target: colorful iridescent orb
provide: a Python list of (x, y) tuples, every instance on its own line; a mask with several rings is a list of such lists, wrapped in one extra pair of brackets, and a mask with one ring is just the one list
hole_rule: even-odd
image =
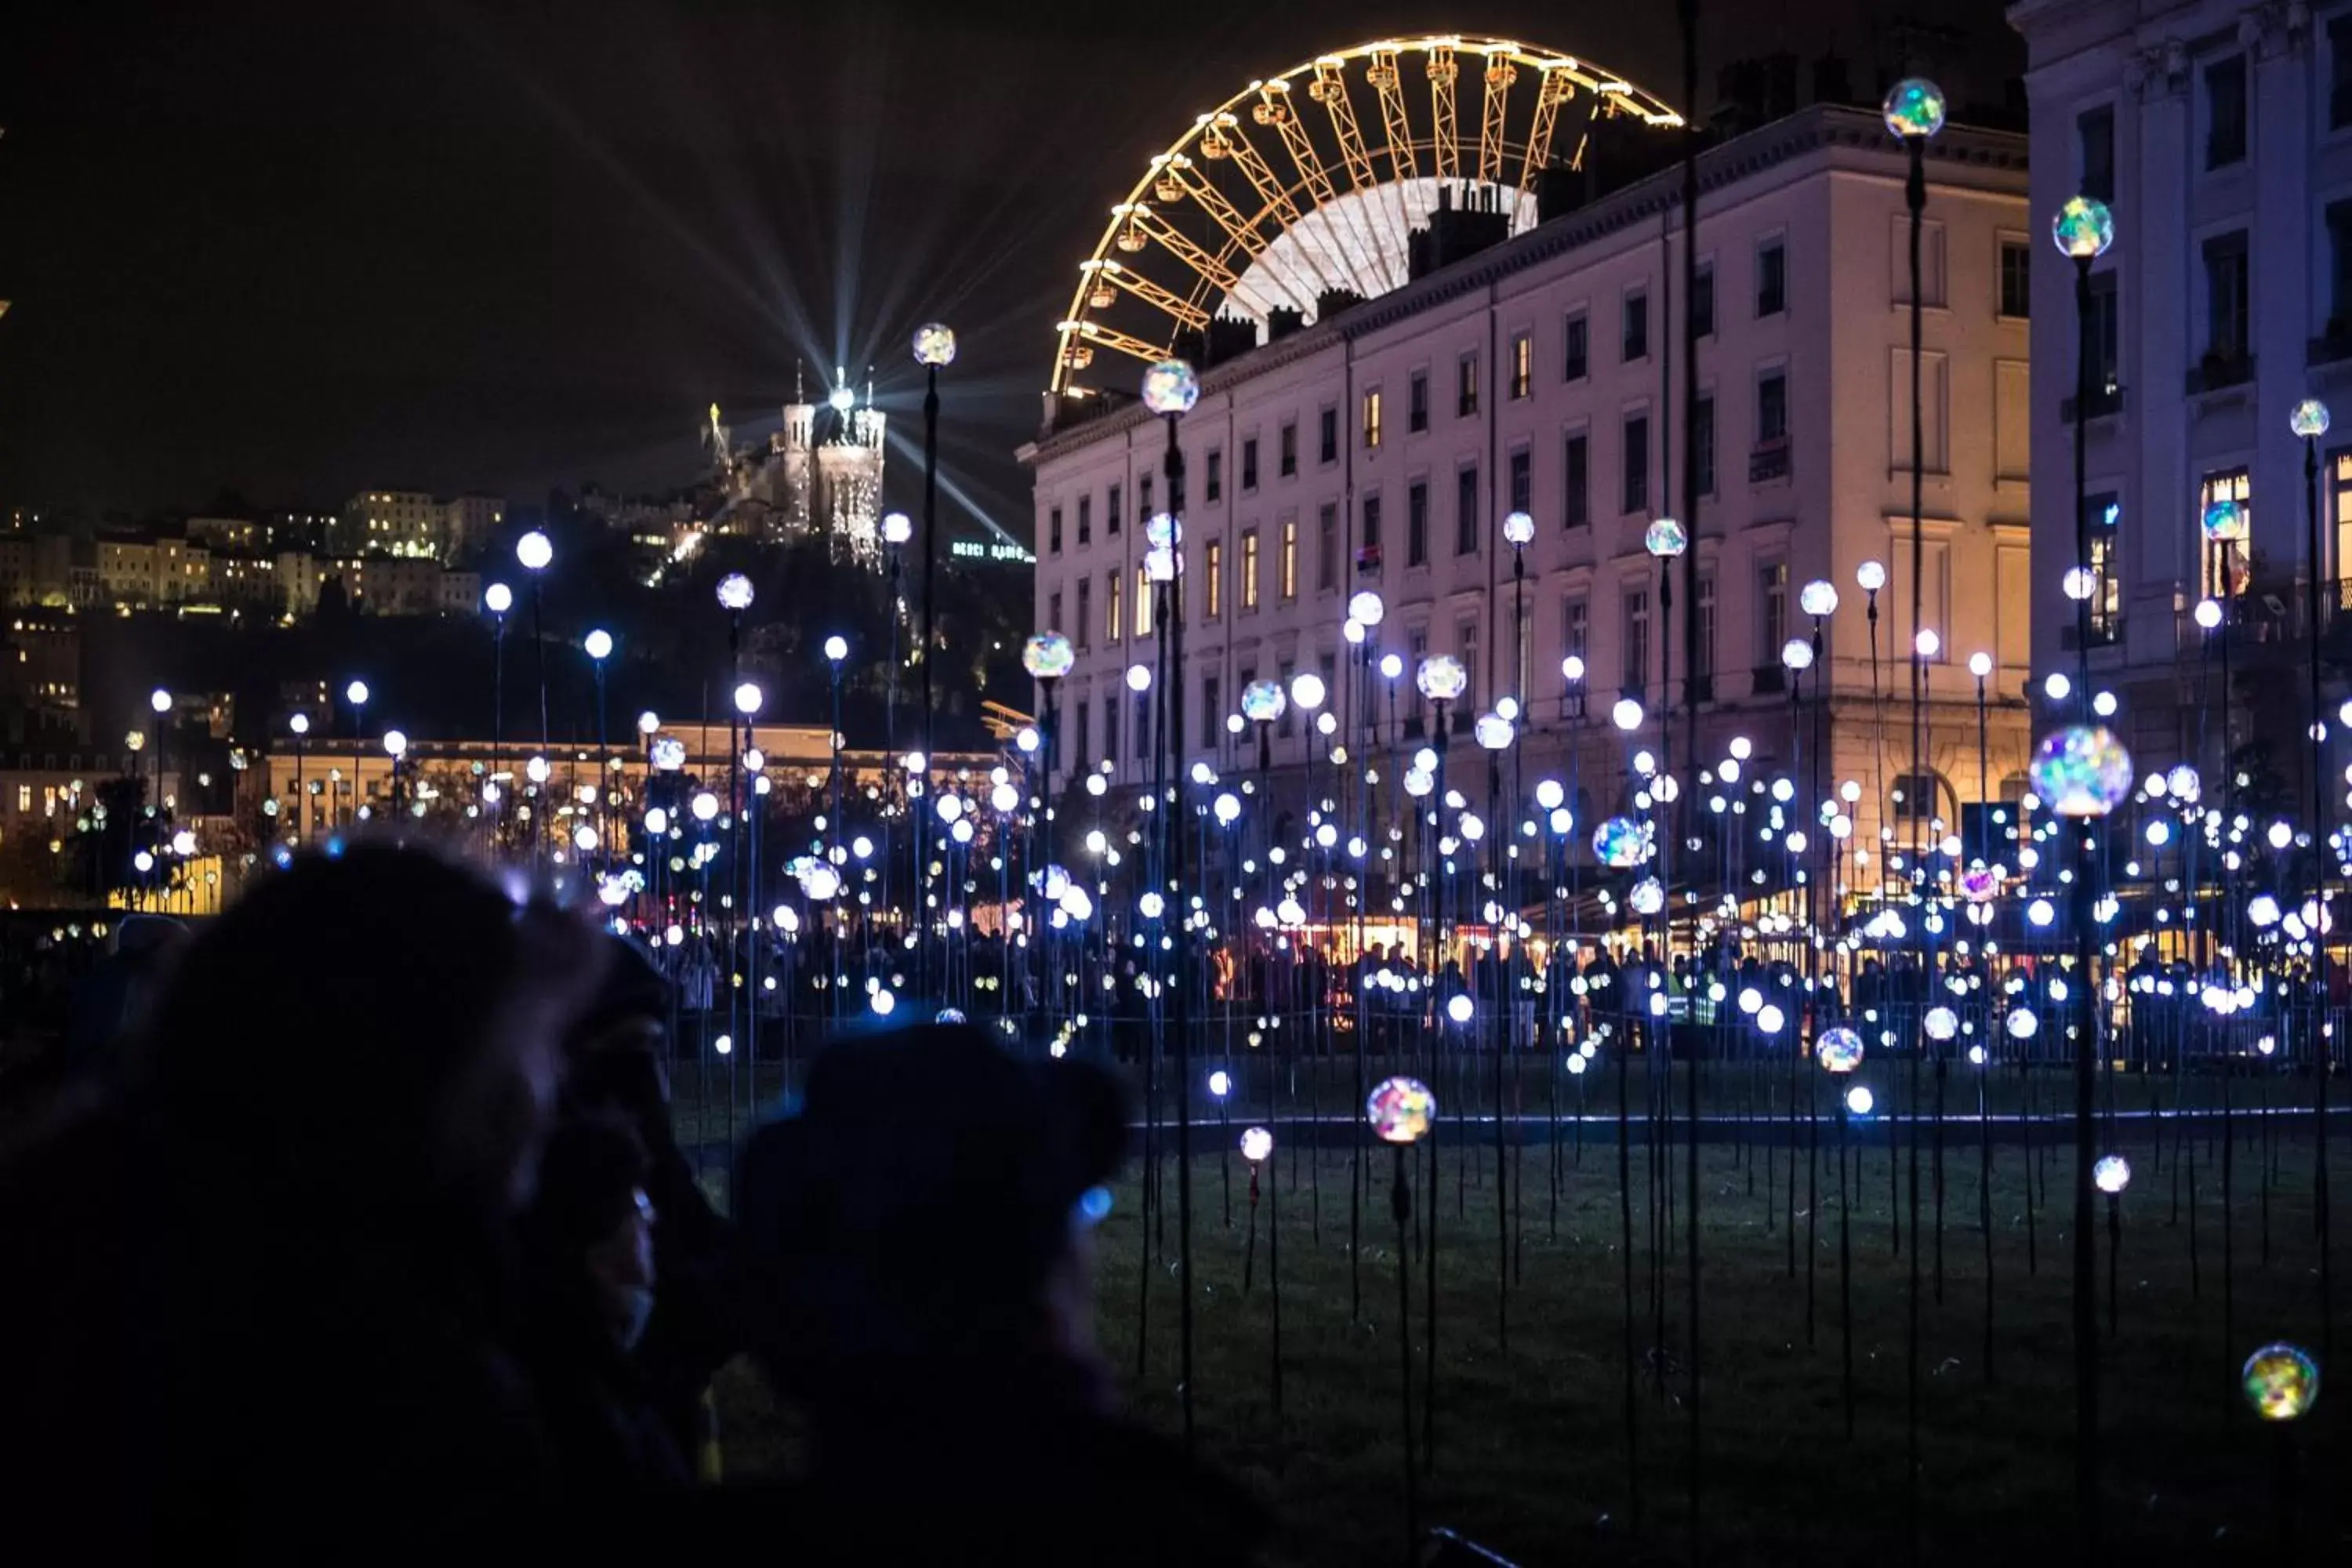
[(1437, 1110), (1435, 1097), (1423, 1082), (1410, 1077), (1399, 1076), (1386, 1079), (1372, 1090), (1366, 1102), (1368, 1120), (1378, 1139), (1393, 1144), (1416, 1142), (1429, 1131)]
[(2076, 259), (2099, 257), (2111, 246), (2114, 237), (2114, 219), (2105, 204), (2093, 197), (2077, 195), (2065, 202), (2053, 219), (2053, 238), (2063, 254)]
[(1274, 1136), (1270, 1130), (1263, 1126), (1251, 1126), (1240, 1137), (1240, 1149), (1244, 1158), (1254, 1164), (1261, 1163), (1270, 1156), (1274, 1148)]
[(1923, 1026), (1930, 1038), (1938, 1042), (1949, 1041), (1958, 1031), (1959, 1021), (1953, 1010), (1939, 1005), (1927, 1010), (1923, 1019)]
[(1181, 539), (1182, 533), (1181, 522), (1168, 512), (1158, 512), (1146, 522), (1145, 533), (1147, 545), (1152, 549), (1172, 549)]
[(1385, 614), (1385, 605), (1381, 595), (1374, 590), (1360, 590), (1350, 597), (1348, 606), (1349, 616), (1368, 629), (1381, 625)]
[(1269, 678), (1251, 681), (1244, 689), (1239, 700), (1244, 718), (1256, 722), (1269, 723), (1280, 718), (1288, 702), (1279, 682)]
[(2302, 1348), (2281, 1341), (2258, 1349), (2245, 1363), (2241, 1384), (2257, 1415), (2267, 1421), (2294, 1420), (2307, 1413), (2320, 1394), (2321, 1373), (2315, 1359)]
[(1800, 591), (1800, 607), (1807, 616), (1817, 619), (1823, 618), (1834, 613), (1839, 604), (1839, 596), (1834, 584), (1828, 581), (1817, 579), (1807, 583)]
[(956, 356), (957, 343), (954, 331), (943, 323), (930, 322), (917, 328), (912, 339), (913, 356), (918, 363), (929, 367), (944, 366), (951, 363)]
[(1815, 1041), (1815, 1052), (1821, 1066), (1829, 1072), (1841, 1075), (1854, 1072), (1862, 1063), (1864, 1051), (1864, 1042), (1859, 1033), (1848, 1026), (1837, 1026), (1823, 1031)]
[(2292, 431), (2298, 437), (2309, 439), (2325, 435), (2330, 427), (2331, 416), (2327, 405), (2318, 398), (2305, 398), (2296, 404), (2291, 414), (2290, 422)]
[(1058, 679), (1067, 675), (1075, 664), (1075, 651), (1069, 638), (1060, 632), (1049, 631), (1032, 636), (1026, 642), (1023, 655), (1024, 668), (1034, 679), (1041, 680)]
[(1433, 701), (1451, 701), (1460, 697), (1469, 682), (1467, 673), (1460, 659), (1449, 655), (1437, 655), (1422, 659), (1415, 675), (1416, 687), (1424, 698)]
[(1511, 721), (1496, 712), (1488, 711), (1478, 716), (1474, 726), (1474, 733), (1477, 742), (1484, 749), (1497, 751), (1508, 748), (1517, 731)]
[(1200, 390), (1197, 374), (1188, 361), (1171, 359), (1153, 364), (1143, 376), (1141, 394), (1143, 404), (1151, 413), (1166, 416), (1180, 415), (1190, 411), (1197, 403)]
[(2001, 888), (2001, 878), (1991, 867), (1973, 866), (1963, 870), (1958, 877), (1959, 889), (1966, 900), (1973, 904), (1989, 902), (1999, 895)]
[(1635, 884), (1628, 892), (1627, 899), (1628, 905), (1636, 914), (1645, 917), (1655, 916), (1664, 909), (1666, 899), (1664, 888), (1657, 878), (1646, 878)]
[(1645, 824), (1625, 816), (1612, 816), (1601, 823), (1594, 831), (1592, 846), (1595, 856), (1607, 867), (1623, 869), (1639, 865), (1648, 857), (1650, 831)]
[(1934, 137), (1946, 124), (1946, 98), (1939, 87), (1925, 78), (1906, 78), (1893, 85), (1883, 101), (1884, 121), (1891, 133), (1902, 139)]
[(1681, 556), (1688, 547), (1687, 532), (1679, 521), (1671, 517), (1659, 517), (1652, 521), (1645, 531), (1643, 543), (1648, 554), (1662, 559), (1670, 559)]
[(1516, 547), (1522, 547), (1531, 542), (1535, 531), (1534, 521), (1527, 511), (1514, 510), (1507, 515), (1502, 523), (1502, 531), (1506, 542)]
[(2108, 1154), (2095, 1161), (2093, 1169), (2093, 1182), (2099, 1192), (2112, 1195), (2119, 1194), (2128, 1186), (2131, 1177), (2131, 1168), (2127, 1160), (2119, 1154)]
[(2103, 817), (2128, 795), (2133, 779), (2133, 763), (2129, 752), (2106, 726), (2077, 724), (2052, 731), (2038, 745), (2029, 772), (2035, 795), (2062, 817)]
[(2203, 510), (2200, 521), (2203, 536), (2210, 542), (2223, 543), (2242, 541), (2247, 537), (2247, 522), (2243, 507), (2236, 500), (2222, 498), (2210, 502)]
[(967, 1022), (966, 1015), (960, 1009), (951, 1006), (940, 1009), (935, 1017), (935, 1022), (940, 1025), (961, 1025)]

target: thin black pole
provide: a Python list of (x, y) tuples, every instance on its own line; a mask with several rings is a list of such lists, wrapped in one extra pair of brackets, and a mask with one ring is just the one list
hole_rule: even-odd
[[(2075, 1154), (2073, 1253), (2073, 1328), (2076, 1388), (2075, 1475), (2080, 1546), (2084, 1563), (2097, 1562), (2099, 1535), (2097, 1499), (2098, 1373), (2096, 1349), (2095, 1205), (2093, 1184), (2096, 1008), (2091, 976), (2093, 952), (2092, 836), (2086, 825), (2077, 824), (2077, 864), (2072, 901), (2078, 966), (2075, 984), (2081, 998), (2079, 1032), (2075, 1044)], [(2076, 568), (2088, 570), (2087, 519), (2084, 511), (2087, 411), (2091, 395), (2091, 256), (2074, 257), (2078, 336), (2074, 463)], [(2089, 599), (2076, 600), (2078, 661), (2077, 700), (2088, 712)]]
[(2330, 850), (2326, 830), (2327, 745), (2321, 696), (2321, 540), (2318, 488), (2318, 434), (2305, 438), (2305, 471), (2308, 557), (2306, 590), (2309, 625), (2306, 629), (2310, 703), (2311, 783), (2313, 804), (2310, 858), (2312, 893), (2317, 913), (2310, 932), (2314, 955), (2311, 1038), (2315, 1058), (2314, 1212), (2319, 1248), (2318, 1263), (2323, 1365), (2332, 1357), (2333, 1330), (2327, 1108), (2334, 1052), (2324, 1015), (2329, 992), (2326, 864)]
[[(1181, 782), (1173, 796), (1155, 803), (1167, 828), (1171, 851), (1164, 873), (1168, 878), (1166, 902), (1178, 922), (1169, 1024), (1175, 1036), (1178, 1059), (1177, 1124), (1181, 1373), (1184, 1436), (1189, 1449), (1194, 1438), (1194, 1344), (1192, 1258), (1192, 1173), (1191, 1153), (1192, 1064), (1191, 1033), (1192, 934), (1181, 872), (1181, 836), (1173, 799), (1181, 796)], [(1174, 749), (1179, 777), (1185, 721), (1181, 536), (1171, 541), (1174, 569), (1168, 583), (1170, 659), (1167, 731), (1162, 743)], [(1171, 516), (1181, 523), (1183, 506), (1184, 463), (1178, 437), (1178, 416), (1165, 416), (1168, 444), (1164, 464)]]
[[(937, 456), (939, 415), (938, 364), (926, 364), (927, 382), (925, 402), (922, 624), (924, 644), (921, 663), (924, 806), (930, 805), (930, 783), (935, 766), (934, 688), (932, 669), (936, 647), (935, 589), (937, 557)], [(918, 861), (918, 969), (921, 973), (929, 966), (931, 879), (929, 856), (923, 847), (929, 831), (924, 813), (919, 811), (908, 814), (916, 825), (915, 850)], [(892, 605), (894, 645), (892, 691), (895, 703), (896, 659), (895, 656), (896, 605)], [(895, 548), (892, 556), (894, 578), (898, 565)]]
[[(1699, 617), (1698, 613), (1699, 455), (1696, 442), (1698, 400), (1698, 321), (1694, 308), (1697, 289), (1698, 119), (1698, 0), (1681, 0), (1685, 123), (1682, 192), (1684, 248), (1683, 504), (1685, 511), (1685, 772), (1675, 817), (1687, 817), (1698, 797)], [(1697, 1559), (1704, 1550), (1701, 1335), (1699, 1055), (1694, 1051), (1685, 1082), (1686, 1148), (1685, 1172), (1687, 1316), (1687, 1482), (1692, 1557)], [(1660, 960), (1671, 973), (1672, 904), (1669, 876), (1665, 939)]]
[[(1918, 639), (1924, 635), (1924, 419), (1922, 405), (1923, 311), (1921, 252), (1926, 189), (1924, 157), (1927, 136), (1906, 135), (1907, 177), (1911, 426), (1911, 623), (1914, 637), (1911, 662), (1912, 773), (1905, 791), (1916, 833), (1923, 837), (1937, 799), (1925, 751), (1924, 711), (1927, 656)], [(1906, 1405), (1905, 1490), (1906, 1531), (1910, 1555), (1916, 1562), (1919, 1550), (1919, 1426), (1921, 1323), (1919, 1099), (1921, 1060), (1927, 1046), (1918, 1019), (1914, 1018), (1907, 1099), (1910, 1232), (1906, 1363)], [(1924, 980), (1931, 997), (1935, 984), (1932, 946)], [(1916, 839), (1909, 871), (1916, 881), (1921, 864)], [(1925, 897), (1934, 899), (1933, 883), (1925, 888)], [(1938, 1230), (1938, 1276), (1940, 1295), (1940, 1234)], [(1916, 799), (1924, 784), (1927, 799)]]

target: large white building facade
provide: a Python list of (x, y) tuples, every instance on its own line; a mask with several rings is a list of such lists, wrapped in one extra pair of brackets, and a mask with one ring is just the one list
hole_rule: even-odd
[[(1250, 679), (1320, 671), (1353, 725), (1366, 680), (1386, 737), (1391, 688), (1358, 667), (1341, 636), (1350, 594), (1377, 589), (1387, 610), (1371, 640), (1406, 663), (1392, 698), (1407, 737), (1426, 731), (1409, 671), (1424, 654), (1458, 654), (1473, 679), (1454, 717), (1465, 750), (1470, 717), (1508, 692), (1525, 702), (1527, 777), (1572, 765), (1603, 809), (1623, 785), (1628, 745), (1608, 719), (1620, 695), (1638, 697), (1650, 715), (1634, 742), (1656, 746), (1662, 711), (1698, 697), (1701, 755), (1712, 762), (1744, 734), (1765, 772), (1793, 769), (1826, 673), (1832, 775), (1862, 783), (1858, 842), (1868, 845), (1911, 767), (1906, 649), (1910, 644), (1909, 322), (1904, 155), (1874, 114), (1822, 106), (1722, 144), (1701, 157), (1697, 300), (1684, 296), (1678, 170), (1669, 170), (1203, 372), (1200, 404), (1184, 419), (1184, 764), (1253, 765), (1256, 742), (1229, 735), (1225, 721)], [(2021, 137), (1951, 127), (1929, 147), (1923, 282), (1924, 613), (1943, 645), (1927, 668), (1927, 764), (1940, 818), (1983, 795), (2021, 793), (2030, 635), (2027, 148)], [(1166, 504), (1161, 425), (1131, 405), (1049, 431), (1022, 453), (1034, 474), (1037, 625), (1068, 634), (1079, 651), (1059, 694), (1060, 773), (1109, 764), (1123, 780), (1147, 776), (1149, 703), (1123, 682), (1129, 664), (1154, 659), (1143, 521)], [(1670, 623), (1643, 531), (1656, 516), (1694, 517), (1699, 604), (1697, 681), (1686, 685), (1683, 571), (1676, 566)], [(1796, 722), (1780, 649), (1809, 626), (1799, 592), (1819, 577), (1842, 595)], [(1695, 303), (1701, 321), (1698, 427), (1684, 429), (1681, 339)], [(1891, 574), (1877, 599), (1878, 705), (1859, 566), (1874, 559)], [(1980, 792), (1974, 652), (1991, 657), (1989, 754)], [(1307, 728), (1292, 715), (1277, 727), (1274, 761), (1294, 770), (1308, 759)], [(1536, 521), (1519, 576), (1501, 523), (1517, 510)], [(1701, 471), (1696, 507), (1682, 494), (1685, 440), (1696, 438)], [(1560, 673), (1570, 651), (1587, 663), (1580, 685)]]
[[(2322, 632), (2337, 618), (2342, 580), (2352, 576), (2352, 6), (2213, 0), (2022, 0), (2008, 15), (2028, 44), (2032, 160), (2034, 358), (2046, 373), (2034, 399), (2036, 667), (2073, 672), (2078, 659), (2075, 608), (2062, 585), (2076, 551), (2073, 471), (2078, 337), (2073, 266), (2048, 243), (2050, 217), (2069, 196), (2087, 193), (2112, 207), (2116, 241), (2093, 271), (2084, 488), (2093, 584), (2089, 661), (2095, 680), (2123, 697), (2122, 733), (2137, 755), (2220, 758), (2222, 746), (2282, 734), (2290, 772), (2301, 726), (2303, 679), (2277, 678), (2304, 657), (2310, 623), (2305, 590), (2315, 565), (2323, 587)], [(2319, 559), (2308, 549), (2303, 443), (2289, 428), (2291, 409), (2313, 395), (2336, 404), (2336, 432), (2321, 442)], [(2223, 702), (2210, 667), (2219, 638), (2198, 626), (2196, 605), (2208, 596), (2228, 601), (2233, 695)], [(2240, 502), (2251, 522), (2245, 542), (2216, 550), (2200, 527), (2208, 502), (2224, 497)]]

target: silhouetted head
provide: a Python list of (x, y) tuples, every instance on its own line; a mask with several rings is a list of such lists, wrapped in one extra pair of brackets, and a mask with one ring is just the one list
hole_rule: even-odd
[(588, 928), (434, 852), (358, 844), (338, 854), (308, 856), (257, 885), (188, 948), (146, 1023), (148, 1078), (176, 1147), (262, 1188), (299, 1194), (307, 1203), (373, 1214), (457, 1207), (489, 1217), (510, 1213), (525, 1200), (558, 1083), (562, 1035), (596, 982), (599, 954)]

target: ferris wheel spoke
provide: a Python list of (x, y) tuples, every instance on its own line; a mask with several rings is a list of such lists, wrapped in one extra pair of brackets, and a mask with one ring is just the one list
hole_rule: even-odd
[(1458, 128), (1456, 120), (1455, 89), (1459, 68), (1453, 47), (1446, 42), (1432, 41), (1424, 71), (1432, 86), (1433, 152), (1438, 179), (1449, 182), (1458, 176)]

